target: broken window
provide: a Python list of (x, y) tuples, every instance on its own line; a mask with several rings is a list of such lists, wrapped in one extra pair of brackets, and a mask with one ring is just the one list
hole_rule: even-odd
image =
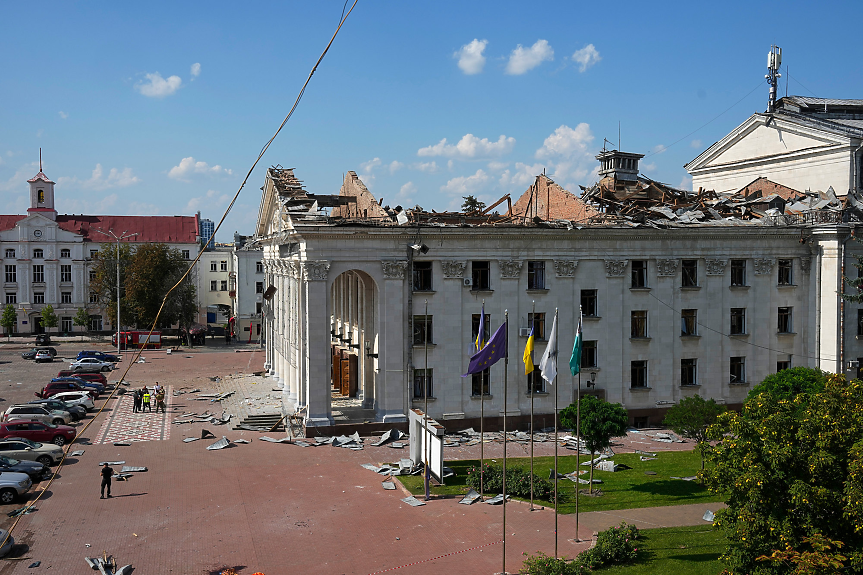
[(545, 340), (545, 313), (528, 313), (528, 327), (533, 327), (534, 336), (535, 340)]
[(593, 289), (586, 290), (581, 290), (580, 297), (582, 315), (594, 317), (598, 316), (598, 305), (597, 290)]
[(779, 372), (785, 370), (790, 369), (791, 365), (791, 361), (777, 361), (777, 367), (776, 371)]
[(646, 388), (648, 383), (647, 374), (647, 360), (636, 360), (631, 362), (631, 388)]
[(581, 364), (580, 368), (587, 368), (585, 369), (595, 368), (598, 366), (597, 345), (597, 340), (591, 340), (589, 341), (583, 341), (582, 345)]
[(534, 364), (534, 368), (532, 372), (527, 374), (528, 386), (528, 394), (533, 393), (545, 393), (545, 381), (542, 377), (539, 365)]
[(745, 383), (745, 356), (738, 357), (730, 357), (730, 383)]
[(685, 309), (681, 311), (681, 336), (692, 336), (697, 335), (697, 309)]
[(432, 324), (433, 316), (429, 315), (415, 315), (413, 318), (413, 344), (418, 345), (433, 344), (432, 333)]
[(631, 311), (631, 338), (647, 338), (647, 311), (644, 310)]
[(631, 288), (643, 288), (647, 287), (647, 261), (643, 260), (635, 260), (632, 262), (631, 277)]
[(528, 261), (528, 289), (535, 290), (541, 290), (545, 289), (545, 261)]
[(472, 290), (490, 290), (490, 266), (488, 261), (472, 261)]
[(792, 333), (792, 307), (778, 307), (778, 324), (777, 328), (779, 333)]
[(427, 396), (423, 393), (427, 393), (429, 398), (433, 398), (433, 369), (414, 369), (414, 386), (413, 397), (416, 399), (423, 399)]
[(430, 261), (413, 262), (413, 291), (432, 291), (432, 262)]
[(697, 260), (682, 260), (682, 287), (698, 287), (697, 274)]
[(732, 259), (730, 264), (731, 270), (731, 286), (746, 286), (746, 260), (736, 259)]
[(681, 385), (696, 385), (697, 365), (697, 359), (693, 358), (689, 359), (681, 359)]
[(746, 333), (745, 316), (745, 308), (731, 308), (730, 313), (730, 334), (735, 335), (741, 335)]
[(792, 259), (778, 259), (778, 285), (792, 285)]
[(472, 374), (472, 396), (489, 395), (490, 369), (486, 369), (481, 372)]

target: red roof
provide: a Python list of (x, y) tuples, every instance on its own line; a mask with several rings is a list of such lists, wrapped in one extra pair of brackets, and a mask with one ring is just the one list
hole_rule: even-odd
[(114, 240), (100, 233), (96, 229), (107, 231), (111, 230), (118, 235), (131, 234), (139, 234), (122, 241), (138, 243), (197, 243), (199, 231), (197, 216), (117, 216), (57, 215), (56, 220), (61, 229), (82, 235), (86, 241), (102, 242)]
[(0, 231), (2, 231), (14, 228), (17, 222), (27, 217), (28, 216), (22, 215), (0, 215)]
[(38, 180), (42, 180), (49, 183), (53, 183), (40, 169), (40, 172), (35, 176), (27, 181), (30, 183), (36, 182)]

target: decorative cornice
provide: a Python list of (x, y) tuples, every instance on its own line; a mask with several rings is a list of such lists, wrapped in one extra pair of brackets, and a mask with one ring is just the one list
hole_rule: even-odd
[[(298, 279), (302, 277), (302, 269), (299, 261), (291, 260), (287, 262), (287, 271), (291, 278)], [(329, 267), (329, 264), (327, 264), (327, 271)]]
[(408, 263), (407, 261), (381, 261), (382, 268), (385, 279), (404, 279)]
[(519, 260), (499, 260), (498, 263), (501, 274), (501, 278), (508, 279), (516, 279), (520, 276), (521, 270), (523, 266), (523, 262)]
[(328, 272), (331, 264), (325, 260), (308, 260), (301, 262), (304, 272), (305, 279), (308, 281), (323, 281), (327, 280)]
[(606, 272), (607, 277), (620, 277), (625, 275), (627, 266), (628, 264), (628, 260), (604, 260)]
[(708, 276), (719, 276), (724, 275), (725, 269), (727, 265), (728, 261), (724, 259), (706, 259), (706, 266), (707, 270), (706, 272)]
[(553, 263), (556, 277), (560, 278), (563, 277), (574, 277), (578, 264), (578, 260), (554, 260)]
[(444, 279), (463, 279), (467, 266), (467, 262), (465, 261), (446, 260), (441, 262), (444, 276)]
[(763, 258), (758, 258), (753, 260), (753, 264), (754, 270), (756, 275), (765, 275), (770, 274), (775, 263), (775, 260), (771, 259)]
[(672, 276), (676, 274), (679, 263), (679, 260), (675, 259), (658, 259), (656, 262), (657, 268), (657, 272), (658, 276)]

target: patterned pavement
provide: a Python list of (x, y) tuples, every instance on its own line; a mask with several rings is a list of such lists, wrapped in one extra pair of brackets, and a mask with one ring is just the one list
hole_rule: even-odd
[(170, 436), (170, 418), (167, 414), (172, 412), (172, 386), (166, 386), (166, 401), (167, 413), (155, 413), (155, 401), (153, 405), (154, 412), (134, 413), (132, 393), (127, 393), (112, 400), (111, 413), (100, 429), (94, 442), (98, 444), (120, 442), (168, 440)]

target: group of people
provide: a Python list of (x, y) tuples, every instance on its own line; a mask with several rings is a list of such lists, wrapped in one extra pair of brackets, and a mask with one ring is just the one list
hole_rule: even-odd
[(153, 388), (152, 392), (145, 386), (141, 389), (135, 390), (133, 397), (133, 412), (142, 412), (147, 411), (152, 412), (152, 400), (155, 399), (157, 414), (161, 408), (162, 413), (166, 413), (165, 395), (166, 395), (164, 388), (157, 381)]

